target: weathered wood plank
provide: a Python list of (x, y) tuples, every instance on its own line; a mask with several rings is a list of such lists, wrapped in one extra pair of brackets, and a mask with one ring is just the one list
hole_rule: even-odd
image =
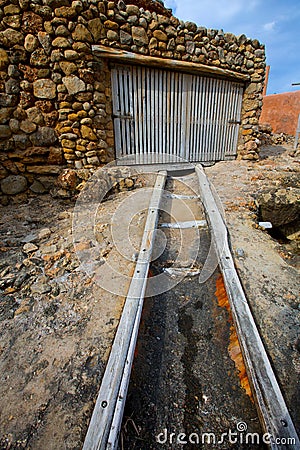
[(160, 204), (167, 175), (167, 172), (160, 172), (157, 177), (150, 203), (141, 245), (134, 273), (126, 299), (122, 314), (105, 371), (90, 423), (84, 443), (83, 450), (104, 450), (108, 448), (114, 448), (115, 443), (110, 441), (110, 447), (108, 447), (108, 441), (111, 430), (112, 422), (114, 426), (113, 435), (117, 439), (116, 427), (119, 428), (122, 419), (123, 407), (121, 403), (126, 401), (126, 394), (130, 376), (129, 362), (131, 366), (137, 335), (137, 331), (146, 287), (149, 265), (150, 265), (158, 219), (158, 213)]
[(298, 117), (298, 122), (296, 132), (294, 144), (294, 150), (296, 150), (298, 145), (299, 136), (300, 130), (300, 113)]
[(114, 59), (125, 62), (145, 65), (150, 67), (165, 68), (191, 73), (204, 74), (208, 76), (220, 77), (234, 80), (247, 81), (250, 79), (249, 75), (239, 73), (226, 69), (222, 69), (217, 67), (204, 65), (199, 63), (188, 62), (176, 60), (166, 59), (156, 57), (141, 55), (123, 50), (114, 49), (101, 45), (92, 45), (92, 51), (99, 54), (100, 57)]
[[(207, 178), (201, 165), (196, 165), (196, 171), (199, 179), (200, 193), (206, 213), (220, 268), (222, 272), (226, 289), (229, 299), (233, 317), (244, 358), (248, 374), (252, 387), (258, 410), (265, 432), (272, 436), (271, 449), (278, 450), (300, 448), (300, 442), (271, 365), (254, 320), (236, 270), (228, 242), (228, 231), (213, 195)], [(290, 438), (294, 440), (294, 444), (276, 444), (276, 438), (285, 438), (286, 442), (290, 442)]]

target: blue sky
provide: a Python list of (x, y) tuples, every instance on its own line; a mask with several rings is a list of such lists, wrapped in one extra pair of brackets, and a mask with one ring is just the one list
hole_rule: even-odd
[(267, 64), (271, 66), (267, 94), (286, 92), (300, 89), (300, 86), (292, 86), (291, 83), (300, 83), (300, 0), (165, 0), (165, 6), (172, 9), (175, 16), (183, 20), (189, 20), (207, 28), (222, 29), (226, 32), (231, 32), (237, 35), (244, 34), (250, 38), (257, 39), (266, 46)]

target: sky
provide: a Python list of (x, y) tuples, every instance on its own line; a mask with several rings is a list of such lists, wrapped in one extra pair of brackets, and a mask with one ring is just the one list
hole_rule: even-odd
[(226, 32), (230, 32), (236, 35), (244, 34), (251, 39), (258, 39), (266, 48), (267, 63), (270, 67), (270, 71), (267, 94), (273, 94), (298, 90), (300, 86), (292, 86), (292, 83), (300, 83), (300, 0), (164, 0), (165, 6), (172, 9), (175, 16), (182, 20), (195, 22), (199, 26), (215, 29), (222, 29)]

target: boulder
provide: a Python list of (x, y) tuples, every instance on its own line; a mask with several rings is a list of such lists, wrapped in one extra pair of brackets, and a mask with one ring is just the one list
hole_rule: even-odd
[(62, 79), (63, 83), (67, 89), (69, 94), (72, 95), (76, 94), (80, 92), (85, 91), (86, 87), (85, 83), (79, 78), (76, 76), (67, 76)]
[(9, 195), (13, 195), (18, 194), (26, 190), (27, 188), (27, 180), (24, 176), (18, 175), (10, 175), (2, 180), (1, 183), (1, 189), (4, 194)]
[(57, 136), (55, 130), (49, 127), (39, 127), (37, 131), (30, 136), (31, 143), (35, 146), (49, 146), (53, 144), (57, 141)]
[(80, 180), (79, 179), (75, 170), (71, 169), (65, 169), (59, 176), (57, 180), (57, 184), (60, 188), (68, 190), (75, 190)]
[(300, 219), (300, 188), (289, 187), (289, 188), (274, 189), (260, 193), (257, 197), (256, 201), (259, 207), (260, 216), (263, 221), (271, 222), (273, 226), (277, 228)]
[(9, 126), (7, 125), (0, 125), (0, 138), (3, 139), (9, 138), (11, 135), (12, 134)]
[(143, 46), (148, 44), (149, 40), (146, 32), (144, 28), (142, 27), (132, 27), (132, 35), (134, 43), (135, 44), (138, 46)]

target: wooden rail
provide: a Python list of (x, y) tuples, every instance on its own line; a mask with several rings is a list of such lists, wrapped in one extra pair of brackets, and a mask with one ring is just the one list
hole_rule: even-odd
[(113, 344), (93, 413), (85, 440), (83, 450), (95, 450), (116, 449), (126, 398), (137, 337), (151, 258), (157, 225), (159, 208), (167, 175), (167, 172), (160, 172), (157, 177), (152, 196), (149, 205), (147, 218), (142, 240), (141, 246), (132, 280), (129, 289), (115, 338)]
[[(220, 268), (222, 273), (231, 308), (249, 379), (253, 389), (259, 416), (266, 433), (272, 436), (271, 450), (293, 449), (300, 449), (300, 442), (296, 431), (263, 344), (255, 323), (235, 267), (228, 241), (228, 231), (215, 200), (208, 180), (201, 165), (196, 165), (196, 171), (198, 176), (201, 196), (218, 259)], [(281, 438), (288, 442), (294, 441), (293, 445), (276, 444), (276, 438)]]

